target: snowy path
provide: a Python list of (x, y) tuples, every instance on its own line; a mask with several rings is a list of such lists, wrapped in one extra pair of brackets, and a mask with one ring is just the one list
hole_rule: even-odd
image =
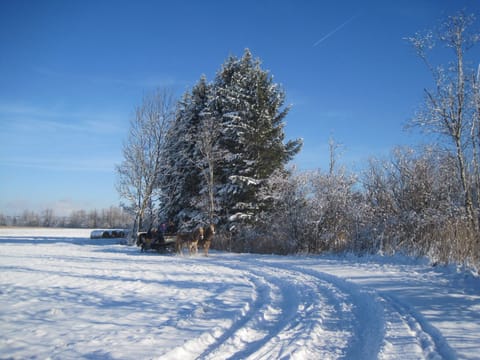
[(0, 358), (105, 359), (405, 359), (480, 359), (480, 280), (472, 276), (447, 269), (436, 269), (422, 263), (400, 258), (360, 260), (356, 258), (297, 257), (265, 256), (242, 254), (213, 253), (211, 257), (185, 257), (140, 253), (138, 249), (85, 238), (87, 233), (38, 230), (14, 233), (11, 229), (0, 229)]

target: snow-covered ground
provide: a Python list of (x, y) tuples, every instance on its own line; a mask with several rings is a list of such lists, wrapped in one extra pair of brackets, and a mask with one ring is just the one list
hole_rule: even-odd
[(426, 262), (397, 257), (392, 258), (320, 257), (291, 256), (287, 257), (213, 252), (210, 257), (164, 255), (140, 252), (138, 248), (119, 245), (111, 240), (89, 240), (89, 230), (0, 229), (0, 358), (103, 359), (409, 359), (480, 359), (480, 280), (467, 272), (459, 272), (452, 268), (432, 267)]

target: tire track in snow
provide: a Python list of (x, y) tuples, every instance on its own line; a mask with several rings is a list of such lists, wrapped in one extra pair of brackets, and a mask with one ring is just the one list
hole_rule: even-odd
[(257, 292), (262, 295), (258, 297), (259, 301), (252, 305), (251, 313), (235, 323), (199, 357), (208, 359), (219, 358), (266, 358), (296, 357), (303, 358), (338, 358), (347, 351), (349, 340), (353, 337), (354, 321), (349, 295), (339, 290), (337, 286), (300, 271), (281, 268), (257, 261), (254, 267), (251, 260), (246, 264), (236, 260), (227, 265), (222, 258), (215, 265), (243, 271), (251, 276)]
[[(384, 335), (384, 327), (383, 308), (379, 303), (374, 293), (365, 290), (343, 279), (329, 274), (307, 269), (300, 266), (288, 265), (282, 265), (276, 262), (269, 265), (273, 268), (288, 269), (295, 272), (299, 276), (304, 277), (308, 276), (319, 284), (319, 291), (326, 289), (338, 294), (343, 294), (340, 299), (334, 296), (331, 301), (341, 301), (337, 306), (346, 307), (350, 308), (351, 316), (349, 327), (350, 336), (342, 354), (338, 354), (333, 358), (356, 359), (372, 359), (377, 358), (380, 350), (382, 339)], [(335, 327), (341, 328), (346, 325), (342, 323), (346, 320), (339, 317), (336, 321)], [(264, 265), (269, 264), (262, 261)]]
[[(381, 353), (380, 359), (389, 359), (393, 358), (399, 354), (403, 354), (403, 358), (414, 358), (422, 357), (426, 359), (456, 359), (457, 357), (454, 350), (449, 345), (440, 332), (426, 321), (422, 316), (409, 307), (401, 303), (393, 297), (386, 294), (378, 294), (386, 303), (386, 307), (389, 311), (389, 315), (387, 323), (387, 328), (385, 341)], [(404, 329), (402, 338), (398, 334), (403, 332), (399, 329)]]
[[(379, 293), (367, 286), (362, 286), (337, 276), (295, 264), (286, 264), (254, 257), (245, 262), (238, 258), (210, 257), (207, 266), (233, 270), (251, 286), (251, 301), (246, 303), (228, 325), (211, 330), (189, 341), (169, 354), (187, 354), (193, 358), (210, 359), (269, 359), (273, 358), (326, 359), (420, 359), (455, 359), (456, 355), (441, 334), (417, 313), (386, 293)], [(199, 268), (205, 259), (191, 259)]]
[[(372, 299), (379, 305), (383, 307), (384, 335), (381, 347), (377, 357), (379, 359), (417, 359), (421, 358), (428, 359), (456, 359), (457, 357), (454, 350), (448, 344), (440, 332), (420, 315), (408, 306), (403, 304), (395, 298), (383, 292), (378, 293), (373, 290), (368, 290), (368, 287), (361, 287), (335, 276), (320, 271), (307, 269), (302, 266), (292, 266), (300, 271), (307, 272), (322, 279), (329, 278), (338, 285), (343, 286), (347, 286), (356, 292), (370, 292)], [(354, 359), (359, 358), (359, 354), (367, 354), (354, 346), (351, 351), (352, 357), (345, 357)], [(368, 313), (363, 306), (359, 306), (361, 312)], [(368, 340), (363, 346), (368, 348)], [(357, 330), (362, 331), (362, 326)]]
[[(274, 289), (260, 277), (250, 272), (243, 275), (246, 276), (252, 286), (252, 301), (244, 305), (241, 315), (235, 319), (229, 328), (223, 330), (223, 333), (215, 335), (215, 340), (198, 358), (215, 358), (219, 348), (223, 346), (221, 353), (221, 358), (227, 358), (235, 353), (236, 349), (242, 345), (238, 344), (252, 342), (263, 335), (260, 330), (250, 325), (261, 318), (268, 315), (272, 310), (269, 305), (273, 302), (273, 292), (277, 289)], [(230, 341), (230, 346), (225, 345)]]
[[(261, 316), (268, 310), (268, 306), (272, 303), (272, 287), (260, 277), (255, 275), (250, 271), (227, 266), (220, 264), (214, 264), (220, 268), (226, 268), (234, 271), (238, 273), (238, 278), (248, 282), (251, 287), (251, 300), (243, 304), (232, 320), (230, 326), (221, 325), (217, 326), (196, 338), (192, 338), (179, 347), (172, 349), (167, 353), (162, 355), (159, 359), (175, 359), (179, 358), (186, 359), (228, 358), (227, 349), (217, 357), (210, 355), (218, 352), (218, 348), (232, 338), (237, 335), (237, 341), (248, 343), (255, 335), (256, 330), (248, 331), (248, 324)], [(203, 265), (195, 259), (189, 259), (196, 264), (190, 267), (194, 273)], [(211, 268), (213, 264), (209, 263), (207, 267)], [(235, 350), (230, 350), (230, 354), (234, 354)], [(236, 334), (238, 331), (240, 335)], [(238, 347), (237, 344), (234, 349)]]

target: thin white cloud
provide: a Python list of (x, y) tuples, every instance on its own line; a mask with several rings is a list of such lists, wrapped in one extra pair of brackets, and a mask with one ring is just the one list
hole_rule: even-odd
[(36, 107), (28, 104), (0, 102), (0, 125), (2, 129), (0, 137), (3, 147), (0, 156), (0, 166), (6, 171), (16, 171), (15, 169), (24, 168), (42, 170), (76, 172), (93, 172), (100, 173), (113, 172), (115, 164), (120, 163), (120, 152), (121, 141), (127, 130), (126, 120), (112, 113), (92, 113), (77, 111), (69, 111), (48, 106)]
[(9, 121), (12, 125), (20, 128), (25, 131), (31, 130), (37, 132), (41, 130), (54, 131), (66, 131), (83, 132), (103, 134), (120, 134), (125, 132), (125, 126), (119, 126), (125, 116), (112, 113), (96, 113), (77, 111), (68, 111), (51, 108), (37, 107), (26, 104), (16, 103), (0, 103), (0, 122), (3, 120), (15, 120), (13, 123)]
[(332, 36), (350, 23), (355, 19), (361, 15), (359, 14), (357, 14), (347, 20), (325, 35), (313, 44), (313, 48), (317, 46)]
[(34, 70), (38, 73), (50, 77), (66, 80), (85, 81), (85, 82), (97, 85), (109, 85), (125, 87), (147, 88), (166, 87), (183, 87), (189, 83), (184, 80), (180, 80), (170, 75), (165, 75), (149, 74), (138, 76), (112, 77), (100, 75), (92, 75), (88, 74), (84, 75), (58, 72), (45, 67), (35, 67)]
[(57, 117), (60, 115), (57, 111), (53, 111), (50, 109), (40, 108), (25, 104), (17, 103), (0, 103), (0, 114), (9, 115), (27, 116), (48, 117)]
[(114, 171), (115, 164), (120, 163), (121, 158), (113, 157), (91, 156), (87, 158), (66, 159), (44, 158), (40, 159), (27, 157), (22, 157), (0, 158), (0, 166), (7, 167), (15, 167), (37, 169), (57, 171), (77, 171), (82, 172), (86, 171), (93, 172), (105, 172), (110, 173)]

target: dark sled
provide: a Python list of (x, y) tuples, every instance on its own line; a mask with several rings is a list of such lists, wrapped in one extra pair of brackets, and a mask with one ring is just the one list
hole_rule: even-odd
[(175, 251), (175, 240), (176, 242), (175, 234), (164, 234), (161, 232), (152, 231), (148, 232), (137, 232), (137, 238), (136, 245), (140, 247), (142, 252), (150, 250), (155, 250), (161, 253), (170, 253)]

